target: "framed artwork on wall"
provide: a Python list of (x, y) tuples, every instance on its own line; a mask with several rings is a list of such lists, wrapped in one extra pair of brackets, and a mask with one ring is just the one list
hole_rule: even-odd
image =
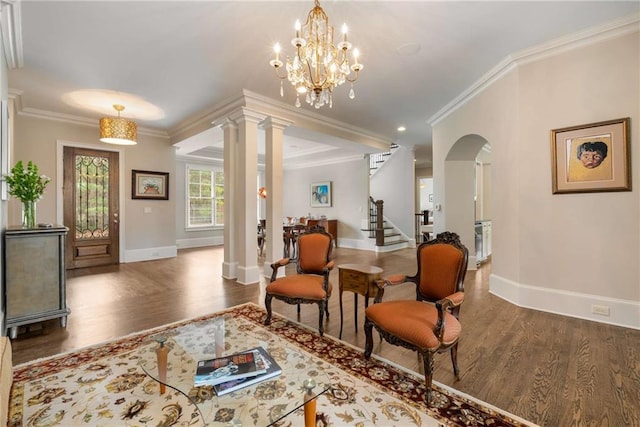
[(567, 193), (622, 191), (631, 191), (630, 139), (628, 131), (629, 125), (629, 118), (618, 119), (551, 130), (552, 180), (552, 194)]
[(169, 200), (169, 173), (137, 170), (132, 170), (132, 199)]
[(331, 181), (327, 181), (323, 182), (311, 183), (310, 193), (311, 207), (332, 207), (332, 193), (331, 195), (332, 188)]

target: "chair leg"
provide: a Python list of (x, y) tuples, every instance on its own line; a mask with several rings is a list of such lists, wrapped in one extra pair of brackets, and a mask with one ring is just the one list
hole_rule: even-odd
[(300, 304), (297, 304), (297, 310), (298, 320), (300, 320), (300, 316), (301, 312)]
[(365, 318), (364, 328), (366, 339), (364, 357), (365, 355), (365, 359), (368, 359), (371, 355), (373, 347), (373, 340), (372, 335), (373, 323), (367, 318)]
[(433, 353), (427, 351), (422, 354), (423, 360), (423, 364), (425, 375), (426, 398), (426, 402), (427, 406), (430, 406), (432, 394), (432, 388), (431, 390), (432, 382), (433, 370), (434, 366)]
[(324, 300), (322, 300), (318, 302), (319, 308), (319, 332), (320, 336), (323, 336), (324, 329), (323, 326), (324, 314), (326, 306), (326, 304)]
[(459, 374), (459, 370), (457, 362), (457, 355), (458, 343), (456, 342), (457, 343), (453, 345), (450, 350), (451, 352), (451, 358), (455, 377), (459, 380), (460, 379)]
[(265, 299), (265, 306), (267, 313), (267, 315), (264, 322), (264, 325), (270, 325), (270, 323), (272, 315), (272, 310), (271, 306), (272, 296), (268, 294), (266, 294)]

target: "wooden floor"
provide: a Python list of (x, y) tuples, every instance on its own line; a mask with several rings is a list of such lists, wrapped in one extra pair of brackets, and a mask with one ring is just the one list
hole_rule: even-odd
[[(463, 331), (459, 348), (460, 381), (455, 381), (448, 353), (436, 357), (435, 380), (543, 426), (640, 426), (640, 331), (554, 315), (516, 307), (488, 293), (490, 262), (475, 272), (470, 270), (465, 283), (466, 299), (461, 311)], [(105, 341), (156, 326), (209, 313), (249, 301), (263, 305), (265, 281), (255, 285), (242, 285), (221, 278), (222, 246), (213, 248), (180, 250), (177, 258), (68, 271), (68, 304), (72, 311), (66, 329), (61, 328), (58, 321), (50, 321), (30, 327), (13, 341), (13, 355), (15, 364)], [(338, 248), (334, 253), (336, 263), (364, 263), (382, 267), (386, 274), (402, 273), (415, 274), (415, 248), (381, 254), (372, 252)], [(363, 317), (364, 302), (360, 296), (358, 311), (359, 331), (354, 330), (353, 293), (345, 292), (343, 301), (345, 312), (343, 340), (364, 348)], [(376, 338), (374, 353), (421, 373), (421, 364), (416, 354), (387, 343), (378, 343)], [(330, 305), (330, 318), (325, 326), (326, 334), (338, 336), (340, 325), (338, 298), (338, 276), (336, 268), (330, 276), (335, 288)], [(413, 298), (415, 294), (410, 285), (406, 284), (387, 291), (384, 299)], [(301, 322), (317, 327), (317, 305), (302, 306)], [(273, 310), (295, 320), (296, 308), (274, 299)]]

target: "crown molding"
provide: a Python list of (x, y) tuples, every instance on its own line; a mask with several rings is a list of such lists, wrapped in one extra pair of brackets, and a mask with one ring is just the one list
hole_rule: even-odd
[(433, 115), (427, 119), (427, 124), (432, 127), (436, 125), (442, 120), (475, 97), (518, 66), (581, 47), (597, 43), (612, 38), (640, 31), (640, 14), (635, 14), (630, 16), (602, 25), (550, 41), (508, 56), (485, 74), (471, 86)]
[[(68, 114), (55, 112), (28, 107), (24, 107), (22, 100), (22, 91), (9, 88), (8, 97), (13, 100), (16, 114), (21, 116), (41, 119), (60, 122), (69, 124), (94, 127), (97, 129), (99, 128), (99, 123), (96, 119)], [(169, 135), (166, 131), (143, 127), (138, 126), (137, 130), (139, 134), (147, 136), (169, 139)]]
[(197, 134), (213, 126), (217, 126), (224, 122), (229, 116), (239, 109), (244, 108), (270, 116), (279, 121), (292, 124), (297, 127), (303, 127), (362, 144), (381, 150), (386, 150), (392, 141), (379, 135), (372, 134), (365, 129), (357, 127), (302, 109), (298, 109), (282, 102), (276, 101), (268, 97), (243, 89), (240, 95), (226, 100), (204, 111), (196, 116), (186, 120), (169, 130), (170, 139), (175, 143)]
[(359, 154), (342, 157), (338, 159), (328, 159), (324, 160), (322, 159), (314, 161), (302, 162), (296, 162), (295, 164), (291, 164), (287, 162), (283, 162), (283, 169), (288, 170), (307, 169), (305, 168), (324, 166), (343, 163), (363, 160), (364, 156), (365, 155)]
[(0, 6), (1, 10), (0, 15), (0, 29), (2, 33), (4, 52), (8, 68), (11, 69), (21, 68), (24, 64), (21, 22), (21, 8), (19, 0), (0, 0)]

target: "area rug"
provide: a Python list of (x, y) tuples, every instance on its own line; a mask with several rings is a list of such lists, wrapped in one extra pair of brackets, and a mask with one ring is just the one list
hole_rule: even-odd
[[(262, 325), (266, 312), (251, 302), (210, 315), (180, 322), (131, 335), (118, 340), (14, 367), (14, 381), (10, 403), (9, 426), (173, 426), (267, 426), (270, 413), (278, 410), (278, 402), (292, 397), (283, 393), (282, 381), (293, 381), (285, 376), (217, 398), (204, 387), (194, 388), (189, 394), (191, 399), (172, 389), (160, 396), (158, 383), (146, 375), (139, 365), (140, 348), (156, 335), (178, 333), (206, 342), (207, 327), (221, 316), (233, 316), (236, 329), (227, 333), (250, 337), (258, 336), (276, 357), (283, 346), (294, 346), (301, 357), (300, 363), (316, 363), (330, 378), (331, 389), (318, 398), (317, 407), (318, 426), (533, 426), (526, 421), (449, 388), (435, 384), (431, 407), (425, 406), (423, 377), (375, 357), (365, 361), (361, 350), (329, 336), (320, 337), (315, 330), (275, 314), (270, 326)], [(274, 424), (281, 427), (305, 425), (301, 408)], [(238, 348), (226, 348), (232, 352)]]

